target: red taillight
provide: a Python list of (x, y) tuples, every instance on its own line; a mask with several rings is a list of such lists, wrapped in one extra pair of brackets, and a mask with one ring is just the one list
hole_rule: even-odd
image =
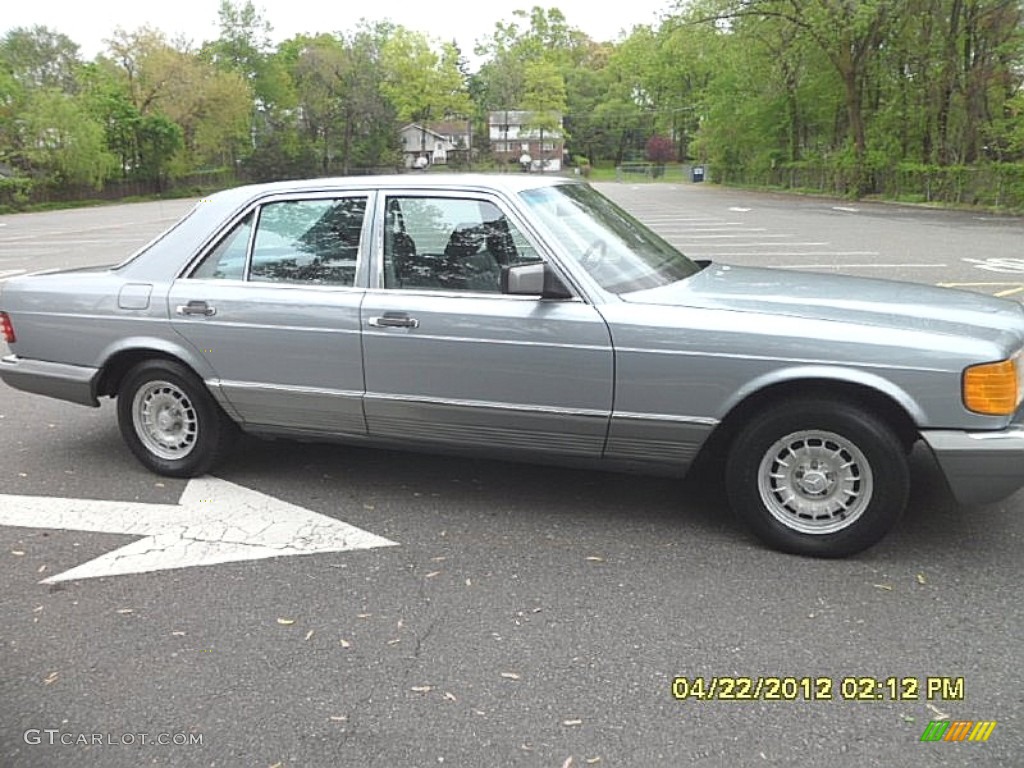
[(16, 339), (13, 327), (9, 315), (5, 312), (0, 311), (0, 333), (6, 343), (11, 344), (15, 343)]

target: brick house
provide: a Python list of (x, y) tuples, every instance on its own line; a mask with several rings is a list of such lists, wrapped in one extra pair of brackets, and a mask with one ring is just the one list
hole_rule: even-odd
[(531, 171), (561, 171), (564, 149), (564, 134), (561, 114), (556, 113), (558, 129), (541, 131), (531, 125), (533, 113), (523, 110), (498, 110), (489, 112), (488, 121), (488, 135), (492, 154), (500, 163), (519, 162), (528, 163)]

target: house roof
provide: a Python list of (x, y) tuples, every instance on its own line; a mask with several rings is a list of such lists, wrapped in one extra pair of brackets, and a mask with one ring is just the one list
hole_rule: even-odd
[(410, 129), (414, 129), (418, 132), (424, 132), (440, 139), (446, 139), (446, 136), (431, 129), (431, 128), (420, 123), (409, 123), (400, 130), (401, 134)]
[[(490, 124), (504, 124), (521, 125), (529, 121), (534, 113), (528, 110), (495, 110), (489, 112), (488, 120)], [(562, 117), (561, 112), (554, 112), (560, 121)]]
[(448, 120), (444, 121), (429, 122), (426, 124), (429, 129), (437, 133), (444, 135), (452, 135), (452, 136), (469, 134), (471, 128), (469, 120)]

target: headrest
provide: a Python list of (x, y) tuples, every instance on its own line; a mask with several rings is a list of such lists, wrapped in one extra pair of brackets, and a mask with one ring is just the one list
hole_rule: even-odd
[(461, 258), (474, 255), (480, 251), (485, 244), (486, 232), (483, 226), (476, 224), (459, 224), (451, 234), (445, 250), (445, 257)]

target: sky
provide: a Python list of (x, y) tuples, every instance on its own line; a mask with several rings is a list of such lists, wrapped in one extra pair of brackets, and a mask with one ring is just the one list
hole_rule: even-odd
[[(352, 31), (362, 17), (372, 20), (386, 19), (439, 40), (455, 39), (471, 63), (475, 41), (490, 37), (496, 21), (513, 21), (512, 11), (518, 8), (528, 9), (536, 5), (559, 8), (570, 25), (581, 29), (596, 41), (615, 40), (638, 24), (654, 24), (670, 7), (672, 0), (632, 0), (627, 3), (612, 3), (599, 0), (527, 0), (509, 3), (475, 2), (454, 3), (425, 0), (387, 0), (379, 13), (371, 5), (352, 0), (329, 2), (322, 0), (254, 0), (254, 4), (273, 28), (272, 39), (275, 43), (299, 33)], [(100, 0), (8, 0), (0, 17), (0, 35), (16, 27), (46, 26), (64, 34), (79, 44), (84, 59), (91, 59), (105, 48), (103, 42), (118, 26), (130, 31), (147, 24), (161, 30), (172, 40), (180, 35), (197, 46), (218, 36), (217, 13), (220, 0)]]

